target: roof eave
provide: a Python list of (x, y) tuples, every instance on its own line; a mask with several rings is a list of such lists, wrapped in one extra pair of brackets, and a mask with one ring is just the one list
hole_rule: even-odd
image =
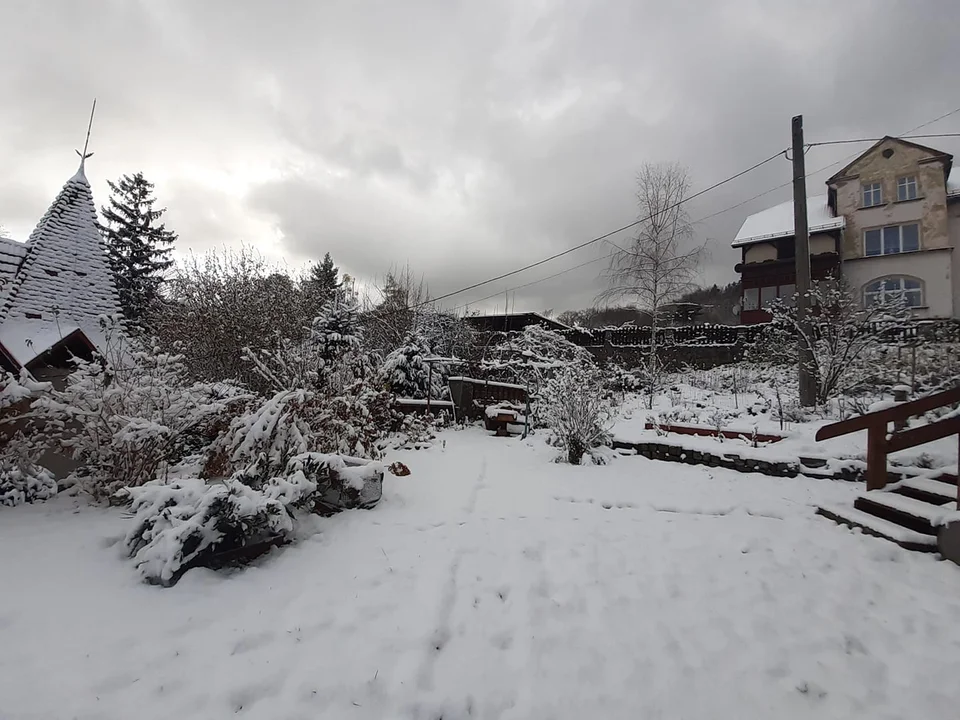
[[(776, 239), (788, 238), (795, 237), (795, 232), (791, 232), (779, 233), (743, 238), (733, 241), (731, 247), (740, 247), (764, 242)], [(828, 233), (832, 231), (841, 230), (845, 229), (845, 222), (841, 222), (834, 224), (815, 226), (808, 230), (809, 235)]]

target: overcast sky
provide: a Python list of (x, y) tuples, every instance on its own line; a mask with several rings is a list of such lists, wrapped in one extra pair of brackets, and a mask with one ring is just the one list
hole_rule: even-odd
[[(329, 251), (342, 268), (366, 282), (406, 262), (427, 280), (435, 295), (505, 272), (634, 220), (633, 176), (642, 162), (677, 161), (687, 166), (697, 191), (788, 146), (791, 115), (803, 113), (808, 141), (900, 134), (960, 106), (957, 42), (960, 8), (958, 0), (772, 0), (678, 1), (414, 0), (403, 1), (264, 0), (0, 0), (4, 60), (0, 70), (0, 225), (23, 240), (76, 166), (92, 98), (99, 99), (87, 170), (98, 204), (106, 201), (106, 179), (141, 170), (152, 180), (183, 252), (252, 245), (269, 258), (295, 268)], [(787, 187), (696, 225), (711, 252), (701, 282), (730, 282), (737, 257), (728, 244), (746, 215), (790, 198)], [(600, 288), (598, 262), (514, 293), (516, 309), (589, 307)], [(789, 163), (780, 159), (689, 204), (692, 219), (700, 219), (790, 180)], [(551, 275), (610, 252), (598, 244), (509, 279), (459, 296), (453, 303), (473, 300)], [(842, 159), (861, 146), (811, 149), (808, 171)], [(960, 112), (922, 131), (960, 132)], [(809, 194), (817, 193), (836, 166), (809, 179)], [(948, 152), (960, 152), (956, 138), (927, 142)]]

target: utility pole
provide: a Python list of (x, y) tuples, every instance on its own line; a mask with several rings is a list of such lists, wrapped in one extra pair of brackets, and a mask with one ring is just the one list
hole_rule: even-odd
[(803, 407), (812, 407), (816, 401), (816, 388), (813, 373), (812, 349), (809, 344), (812, 331), (810, 319), (809, 294), (811, 282), (811, 274), (805, 176), (803, 124), (802, 114), (792, 118), (792, 134), (795, 246), (795, 282), (797, 294), (798, 362), (799, 401)]

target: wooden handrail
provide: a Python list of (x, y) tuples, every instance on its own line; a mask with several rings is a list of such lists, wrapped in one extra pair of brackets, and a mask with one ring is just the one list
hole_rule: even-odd
[(956, 403), (960, 403), (960, 386), (945, 391), (876, 411), (821, 427), (816, 433), (815, 440), (820, 441), (833, 438), (869, 428), (875, 425), (888, 423), (918, 415), (937, 408)]
[(887, 451), (891, 453), (910, 448), (960, 433), (960, 417), (952, 417), (911, 429), (893, 434), (887, 442)]
[(928, 411), (960, 402), (960, 386), (909, 402), (899, 403), (894, 406), (821, 427), (816, 434), (816, 440), (820, 441), (864, 430), (868, 430), (867, 445), (867, 466), (866, 477), (868, 490), (883, 489), (887, 480), (887, 454), (960, 433), (960, 416), (951, 417), (916, 428), (894, 433), (888, 440), (887, 433), (888, 425)]

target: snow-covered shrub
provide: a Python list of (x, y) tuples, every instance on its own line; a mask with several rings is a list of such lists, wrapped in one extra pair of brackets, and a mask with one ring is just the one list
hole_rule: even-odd
[(309, 452), (340, 453), (369, 458), (379, 457), (382, 440), (393, 427), (392, 396), (372, 386), (373, 360), (362, 348), (356, 308), (344, 304), (328, 303), (323, 314), (315, 318), (310, 337), (300, 341), (282, 340), (274, 349), (248, 353), (248, 360), (260, 378), (266, 393), (264, 398), (235, 419), (213, 451), (226, 457), (226, 471), (243, 473), (246, 482), (259, 486), (270, 478), (283, 474), (291, 458)]
[(338, 453), (377, 460), (381, 456), (387, 436), (399, 426), (397, 415), (393, 410), (394, 398), (390, 393), (376, 389), (362, 381), (358, 381), (342, 393), (328, 399), (323, 406), (322, 411), (316, 421), (318, 439), (317, 450), (329, 453)]
[(208, 486), (202, 479), (190, 478), (166, 484), (154, 482), (120, 491), (121, 496), (131, 502), (131, 510), (135, 515), (133, 525), (125, 539), (125, 547), (147, 582), (172, 585), (186, 569), (195, 565), (208, 564), (216, 553), (244, 548), (251, 545), (278, 540), (293, 529), (293, 520), (281, 499), (253, 489), (234, 478)]
[(204, 431), (243, 400), (244, 396), (224, 390), (224, 386), (188, 382), (181, 356), (135, 347), (108, 326), (103, 352), (90, 361), (75, 359), (76, 368), (61, 391), (53, 387), (33, 401), (28, 417), (43, 430), (31, 435), (37, 454), (48, 451), (69, 453), (79, 464), (69, 478), (97, 498), (111, 496), (118, 488), (140, 485), (155, 479), (201, 444)]
[(0, 455), (0, 506), (12, 506), (46, 500), (54, 496), (58, 490), (58, 486), (52, 474), (46, 469), (35, 463), (31, 446), (20, 432), (7, 440)]
[(566, 460), (572, 464), (580, 464), (583, 454), (608, 443), (610, 438), (609, 431), (613, 415), (611, 406), (603, 391), (601, 379), (598, 372), (590, 366), (570, 365), (563, 368), (547, 381), (543, 389), (540, 414), (543, 421), (554, 433), (565, 453)]
[(317, 313), (319, 298), (309, 285), (272, 266), (254, 250), (246, 248), (236, 252), (212, 251), (200, 257), (191, 257), (176, 265), (166, 282), (167, 296), (147, 320), (149, 330), (160, 339), (162, 347), (181, 353), (190, 378), (213, 382), (228, 380), (240, 382), (258, 392), (264, 392), (260, 377), (245, 360), (245, 349), (261, 350), (273, 347), (282, 339), (301, 340), (309, 334), (310, 322)]
[[(336, 455), (317, 453), (306, 453), (291, 460), (287, 468), (286, 479), (274, 479), (267, 491), (274, 497), (295, 498), (294, 503), (326, 513), (337, 512), (344, 509), (373, 507), (381, 498), (384, 469), (380, 463)], [(279, 496), (274, 488), (283, 489), (285, 494)]]
[(795, 298), (793, 304), (778, 298), (769, 308), (773, 318), (765, 333), (751, 351), (752, 356), (783, 364), (796, 364), (798, 338), (802, 338), (812, 357), (810, 370), (816, 381), (817, 403), (821, 404), (862, 384), (883, 371), (878, 365), (878, 356), (873, 352), (883, 344), (886, 336), (906, 329), (911, 321), (911, 312), (902, 298), (891, 297), (886, 301), (864, 307), (859, 296), (851, 290), (844, 278), (813, 282), (809, 295), (813, 308), (810, 314), (808, 333), (798, 322)]
[(407, 398), (422, 399), (427, 397), (428, 391), (433, 399), (442, 399), (446, 397), (447, 391), (444, 378), (447, 372), (437, 362), (432, 374), (425, 359), (432, 356), (429, 344), (424, 336), (417, 331), (412, 331), (404, 340), (403, 344), (387, 355), (379, 372), (379, 378), (384, 387), (395, 396)]
[(538, 325), (530, 325), (521, 332), (511, 334), (500, 344), (489, 349), (482, 366), (485, 376), (492, 379), (519, 384), (530, 389), (536, 395), (545, 382), (568, 366), (594, 366), (594, 361), (589, 352), (555, 332)]
[(234, 419), (222, 441), (233, 466), (241, 470), (254, 482), (261, 483), (282, 471), (292, 457), (310, 450), (314, 433), (309, 420), (318, 413), (314, 392), (302, 389), (290, 389), (279, 391), (259, 405)]
[(611, 392), (623, 394), (628, 393), (640, 393), (650, 383), (645, 368), (636, 368), (629, 370), (620, 365), (612, 363), (604, 367), (603, 378), (604, 388)]

